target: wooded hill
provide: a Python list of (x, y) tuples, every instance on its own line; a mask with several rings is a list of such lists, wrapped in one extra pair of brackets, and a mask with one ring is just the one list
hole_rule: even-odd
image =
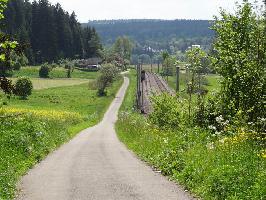
[(70, 14), (63, 9), (60, 4), (53, 5), (47, 0), (40, 0), (31, 2), (27, 0), (9, 0), (7, 8), (4, 13), (5, 17), (2, 27), (2, 31), (12, 36), (21, 43), (24, 43), (29, 45), (25, 52), (25, 53), (31, 64), (38, 63), (49, 62), (56, 61), (63, 58), (83, 58), (94, 57), (98, 55), (101, 48), (100, 40), (94, 28), (82, 28), (79, 22), (77, 21), (75, 13)]
[(214, 36), (214, 32), (210, 29), (211, 21), (203, 20), (165, 20), (143, 19), (136, 20), (102, 20), (90, 21), (86, 24), (83, 24), (83, 26), (91, 26), (95, 28), (99, 34), (104, 44), (109, 45), (113, 43), (118, 36), (122, 36), (124, 35), (129, 37), (142, 47), (149, 46), (153, 48), (158, 50), (163, 49), (167, 49), (171, 51), (177, 51), (175, 50), (185, 51), (187, 47), (193, 44), (199, 44), (207, 48), (210, 44)]

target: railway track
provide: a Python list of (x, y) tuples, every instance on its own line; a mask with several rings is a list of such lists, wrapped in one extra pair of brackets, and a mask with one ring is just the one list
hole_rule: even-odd
[(173, 90), (169, 88), (168, 84), (164, 81), (162, 77), (157, 74), (149, 72), (146, 72), (145, 77), (144, 86), (143, 84), (144, 90), (144, 102), (143, 109), (146, 114), (148, 114), (152, 112), (152, 108), (151, 97), (159, 95), (163, 93), (168, 93), (172, 95), (174, 95), (175, 94)]

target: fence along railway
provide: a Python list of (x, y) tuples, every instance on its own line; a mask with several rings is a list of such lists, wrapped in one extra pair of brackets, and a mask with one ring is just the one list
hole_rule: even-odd
[(138, 64), (137, 69), (137, 83), (136, 100), (137, 108), (144, 114), (150, 114), (152, 111), (152, 105), (151, 100), (152, 96), (160, 95), (160, 94), (164, 93), (168, 93), (172, 95), (175, 95), (175, 91), (169, 87), (167, 83), (160, 75), (155, 73), (142, 70), (142, 66)]

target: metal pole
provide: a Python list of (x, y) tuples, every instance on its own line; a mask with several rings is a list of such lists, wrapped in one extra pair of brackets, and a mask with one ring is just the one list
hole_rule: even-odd
[(180, 68), (178, 65), (176, 68), (176, 92), (179, 92), (180, 90)]
[(158, 59), (158, 75), (160, 72), (160, 64)]
[(151, 57), (151, 72), (153, 72), (153, 59)]
[(143, 82), (145, 81), (140, 82), (142, 83), (142, 102), (141, 109), (141, 113), (144, 113), (144, 83)]
[(137, 87), (136, 90), (137, 88), (136, 95), (136, 101), (137, 109), (139, 109), (139, 65), (140, 64), (136, 65), (137, 79)]
[(138, 82), (139, 82), (139, 86), (138, 91), (139, 91), (138, 95), (139, 101), (139, 109), (141, 109), (141, 94), (142, 96), (141, 91), (141, 68), (142, 68), (140, 63), (139, 67), (139, 71), (138, 69), (139, 76), (137, 77), (139, 77)]

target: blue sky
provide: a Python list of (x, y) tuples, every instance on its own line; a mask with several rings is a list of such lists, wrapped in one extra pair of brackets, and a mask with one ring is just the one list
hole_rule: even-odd
[(80, 22), (87, 22), (88, 20), (101, 19), (213, 19), (213, 16), (219, 14), (219, 8), (221, 7), (233, 13), (235, 6), (235, 0), (49, 0), (54, 4), (58, 2), (61, 4), (64, 9), (70, 12), (75, 11), (77, 17)]

